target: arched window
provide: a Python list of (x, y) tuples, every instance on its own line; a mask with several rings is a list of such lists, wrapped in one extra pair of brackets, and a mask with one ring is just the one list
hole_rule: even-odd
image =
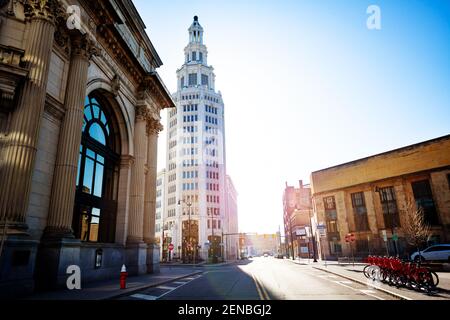
[(74, 232), (77, 238), (87, 242), (114, 242), (115, 228), (116, 223), (118, 168), (119, 158), (109, 111), (106, 107), (108, 104), (93, 94), (85, 99), (84, 113), (77, 178), (76, 197), (74, 210), (73, 225)]

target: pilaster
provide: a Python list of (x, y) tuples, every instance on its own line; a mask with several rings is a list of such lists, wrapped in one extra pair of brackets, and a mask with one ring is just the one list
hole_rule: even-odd
[(130, 200), (130, 204), (128, 226), (128, 237), (127, 242), (134, 243), (138, 243), (143, 241), (143, 228), (144, 206), (145, 176), (145, 165), (147, 158), (147, 146), (146, 125), (146, 121), (148, 114), (148, 110), (145, 104), (136, 105), (136, 115), (134, 135), (134, 153), (135, 160), (132, 166), (131, 171)]

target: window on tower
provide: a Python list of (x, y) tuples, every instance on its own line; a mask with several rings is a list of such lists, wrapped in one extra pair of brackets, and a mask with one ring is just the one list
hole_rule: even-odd
[(185, 76), (181, 77), (180, 84), (181, 88), (185, 87), (184, 86), (184, 77)]
[(197, 85), (197, 74), (195, 73), (190, 73), (189, 76), (189, 80), (188, 78), (189, 84), (188, 82), (189, 86), (193, 86)]
[(192, 60), (195, 61), (197, 60), (196, 54), (195, 50), (193, 53), (192, 51)]
[(199, 52), (199, 61), (202, 62), (203, 62), (203, 56), (202, 52)]
[(208, 86), (208, 76), (204, 74), (202, 74), (201, 77), (201, 84), (204, 85)]

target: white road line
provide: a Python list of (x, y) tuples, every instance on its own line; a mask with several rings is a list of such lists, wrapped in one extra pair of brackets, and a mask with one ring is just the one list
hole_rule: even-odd
[(336, 283), (340, 285), (348, 288), (354, 291), (358, 291), (366, 295), (371, 296), (379, 300), (386, 300), (375, 295), (368, 292), (368, 290), (358, 289), (356, 289), (341, 282), (344, 282), (342, 281), (333, 281)]
[[(195, 276), (197, 277), (193, 279), (189, 281), (188, 281), (181, 285), (176, 288), (177, 289), (178, 289), (187, 284), (198, 278), (202, 276), (203, 275), (197, 275), (199, 276)], [(170, 290), (172, 291), (169, 291), (157, 297), (157, 299), (158, 299), (172, 292), (174, 290)], [(183, 280), (185, 279), (189, 279), (187, 278), (183, 278)]]
[(160, 298), (185, 285), (202, 276), (203, 275), (198, 275), (194, 277), (184, 278), (183, 278), (179, 280), (192, 279), (189, 281), (176, 281), (170, 282), (176, 284), (174, 283), (181, 284), (180, 286), (174, 287), (165, 286), (163, 285), (151, 288), (151, 289), (155, 288), (159, 289), (168, 290), (168, 291), (158, 296), (154, 296), (143, 294), (139, 294), (139, 293), (131, 295), (130, 297), (146, 300), (156, 300)]
[(163, 285), (155, 287), (159, 289), (170, 290), (174, 290), (178, 288), (179, 287), (174, 287), (164, 286)]
[(134, 294), (129, 297), (136, 298), (144, 300), (155, 300), (159, 297), (143, 294)]
[(384, 300), (384, 299), (377, 296), (372, 293), (376, 293), (372, 290), (366, 290), (360, 289), (360, 291), (367, 295), (371, 296), (379, 300)]

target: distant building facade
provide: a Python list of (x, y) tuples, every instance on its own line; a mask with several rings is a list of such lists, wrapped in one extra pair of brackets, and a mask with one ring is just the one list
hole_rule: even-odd
[(309, 185), (304, 185), (302, 180), (300, 180), (298, 188), (286, 185), (283, 195), (283, 206), (284, 210), (283, 215), (285, 239), (285, 249), (288, 251), (284, 252), (289, 256), (307, 258), (311, 256), (314, 250), (314, 245), (311, 229), (310, 227), (313, 213), (312, 210), (311, 193), (311, 189)]
[(437, 243), (448, 243), (450, 239), (450, 135), (442, 137), (365, 158), (311, 173), (311, 183), (314, 212), (318, 223), (326, 225), (326, 237), (322, 237), (319, 249), (322, 257), (333, 258), (340, 256), (349, 256), (351, 252), (350, 244), (345, 242), (345, 235), (353, 232), (356, 236), (356, 242), (352, 244), (355, 254), (364, 256), (370, 253), (381, 254), (397, 254), (406, 258), (411, 251), (415, 251), (408, 242), (404, 226), (408, 223), (405, 211), (409, 203), (424, 209), (426, 222), (431, 226), (432, 234), (428, 244)]
[(163, 244), (163, 237), (164, 231), (163, 233), (164, 223), (165, 203), (164, 198), (165, 200), (166, 182), (166, 170), (164, 169), (159, 171), (157, 176), (156, 187), (155, 222), (155, 242), (159, 245), (160, 249), (160, 257), (163, 262), (166, 258), (168, 249), (166, 243)]
[(280, 242), (279, 233), (272, 234), (245, 234), (245, 251), (248, 256), (258, 256), (262, 255), (266, 253), (273, 255), (278, 254), (280, 246)]
[(174, 108), (174, 102), (156, 71), (162, 62), (146, 33), (145, 26), (131, 0), (103, 1), (69, 1), (80, 10), (79, 23), (68, 24), (70, 10), (66, 1), (50, 0), (0, 1), (0, 177), (0, 233), (2, 237), (0, 257), (0, 296), (29, 293), (35, 289), (48, 289), (66, 287), (68, 265), (78, 265), (81, 269), (81, 282), (86, 282), (117, 277), (124, 263), (131, 275), (159, 271), (159, 248), (154, 238), (156, 163), (158, 133), (162, 130), (160, 111), (165, 108)]
[(234, 260), (238, 259), (239, 255), (238, 215), (238, 201), (237, 203), (238, 194), (231, 178), (229, 175), (226, 175), (226, 180), (225, 185), (226, 195), (225, 204), (227, 229), (226, 227), (227, 233), (224, 237), (224, 243), (226, 247), (225, 254), (225, 260)]

